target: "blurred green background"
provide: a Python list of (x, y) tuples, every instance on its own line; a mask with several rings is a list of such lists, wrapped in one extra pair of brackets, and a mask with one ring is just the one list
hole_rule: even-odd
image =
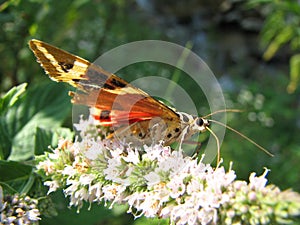
[[(291, 0), (283, 1), (254, 0), (250, 1), (220, 0), (213, 1), (205, 0), (170, 1), (148, 0), (110, 0), (68, 0), (64, 1), (46, 0), (12, 0), (0, 2), (0, 81), (0, 94), (21, 83), (27, 82), (29, 91), (42, 85), (43, 91), (51, 95), (55, 90), (55, 98), (62, 98), (57, 109), (65, 111), (61, 114), (62, 126), (72, 128), (71, 105), (67, 96), (68, 86), (63, 84), (53, 84), (40, 67), (28, 47), (28, 41), (33, 38), (39, 39), (92, 61), (110, 49), (132, 41), (154, 39), (170, 41), (184, 46), (188, 46), (206, 62), (218, 79), (223, 89), (228, 108), (244, 109), (244, 113), (228, 115), (228, 124), (248, 136), (273, 153), (275, 157), (269, 157), (247, 141), (228, 131), (222, 147), (222, 155), (226, 168), (232, 160), (239, 179), (247, 179), (250, 172), (263, 173), (263, 166), (272, 169), (267, 179), (282, 189), (291, 188), (300, 192), (300, 98), (298, 84), (300, 73), (300, 2)], [(45, 218), (39, 224), (84, 224), (88, 225), (121, 224), (163, 224), (163, 221), (141, 219), (134, 221), (132, 216), (126, 214), (126, 208), (121, 206), (111, 210), (99, 205), (92, 205), (90, 212), (87, 205), (78, 215), (75, 209), (67, 209), (67, 202), (59, 192), (51, 196), (59, 215)], [(180, 72), (169, 66), (156, 63), (140, 63), (126, 67), (116, 74), (129, 81), (145, 76), (160, 75), (172, 80)], [(182, 74), (177, 81), (184, 89), (188, 91), (198, 106), (199, 113), (203, 115), (208, 113), (208, 105), (204, 105), (203, 95), (196, 85)], [(32, 95), (37, 96), (41, 93), (32, 91)], [(36, 104), (33, 99), (27, 106)]]

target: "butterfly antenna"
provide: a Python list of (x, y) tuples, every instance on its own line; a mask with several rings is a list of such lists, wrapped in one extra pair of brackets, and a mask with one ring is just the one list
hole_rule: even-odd
[(220, 161), (220, 143), (218, 138), (214, 132), (208, 127), (205, 128), (212, 134), (216, 141), (217, 147), (217, 165), (219, 165)]
[(231, 127), (225, 124), (224, 124), (221, 122), (215, 120), (211, 120), (211, 118), (209, 121), (213, 122), (222, 126), (234, 132), (242, 137), (254, 145), (267, 154), (272, 157), (275, 156), (271, 153), (266, 149), (245, 135)]
[(211, 116), (212, 115), (217, 114), (223, 112), (243, 112), (243, 110), (235, 109), (220, 109), (222, 110), (218, 110), (207, 115), (206, 115), (203, 117), (201, 118), (206, 118)]

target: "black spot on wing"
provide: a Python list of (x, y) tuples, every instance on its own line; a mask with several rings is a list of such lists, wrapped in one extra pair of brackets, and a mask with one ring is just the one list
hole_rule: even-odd
[(100, 120), (108, 120), (110, 117), (110, 112), (112, 111), (108, 110), (102, 110), (100, 114)]
[(113, 90), (126, 87), (127, 83), (125, 82), (120, 81), (122, 80), (118, 80), (114, 78), (107, 80), (106, 83), (104, 83), (103, 87), (110, 90)]
[(178, 127), (173, 130), (176, 132), (176, 133), (180, 131), (180, 129)]
[(127, 84), (119, 80), (117, 80), (114, 78), (112, 78), (111, 83), (112, 84), (116, 87), (122, 88), (126, 86)]
[(113, 85), (106, 83), (102, 86), (105, 88), (110, 90), (114, 90), (115, 88)]
[(57, 63), (59, 64), (61, 68), (64, 72), (68, 73), (70, 69), (72, 69), (74, 67), (74, 63), (61, 62)]

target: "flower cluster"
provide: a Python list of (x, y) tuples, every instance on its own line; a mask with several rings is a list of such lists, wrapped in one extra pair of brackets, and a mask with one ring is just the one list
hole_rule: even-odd
[(7, 224), (11, 225), (15, 224), (22, 225), (20, 224), (37, 225), (38, 223), (40, 214), (38, 209), (37, 208), (37, 200), (31, 198), (27, 196), (11, 195), (2, 196), (2, 190), (0, 186), (0, 190), (2, 198), (0, 204), (0, 220), (1, 224)]
[(220, 166), (213, 168), (199, 160), (185, 155), (179, 151), (171, 151), (170, 147), (159, 144), (149, 147), (136, 148), (109, 140), (100, 140), (101, 132), (95, 126), (91, 126), (92, 122), (90, 118), (86, 121), (82, 120), (76, 127), (81, 133), (82, 140), (77, 140), (73, 143), (63, 139), (55, 150), (37, 158), (38, 162), (37, 168), (38, 172), (46, 177), (45, 185), (49, 186), (49, 193), (61, 188), (64, 190), (65, 195), (70, 197), (70, 206), (77, 206), (79, 210), (85, 201), (90, 203), (103, 201), (112, 208), (115, 203), (128, 205), (128, 211), (136, 217), (144, 216), (151, 217), (169, 218), (171, 224), (254, 224), (287, 223), (291, 219), (300, 214), (300, 195), (289, 190), (282, 192), (276, 187), (270, 185), (266, 186), (266, 178), (267, 170), (258, 178), (254, 173), (250, 175), (250, 182), (235, 180), (236, 176), (232, 169), (226, 170)]

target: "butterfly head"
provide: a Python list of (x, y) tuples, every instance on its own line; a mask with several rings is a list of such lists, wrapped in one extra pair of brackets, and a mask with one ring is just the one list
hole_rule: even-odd
[(210, 124), (209, 120), (199, 117), (196, 118), (192, 121), (191, 128), (192, 129), (202, 132), (206, 131), (208, 129), (206, 128), (210, 126)]
[(188, 127), (189, 133), (194, 133), (192, 134), (199, 132), (205, 132), (210, 125), (210, 121), (206, 119), (199, 117), (190, 115), (186, 113), (180, 112), (179, 114), (183, 128)]

